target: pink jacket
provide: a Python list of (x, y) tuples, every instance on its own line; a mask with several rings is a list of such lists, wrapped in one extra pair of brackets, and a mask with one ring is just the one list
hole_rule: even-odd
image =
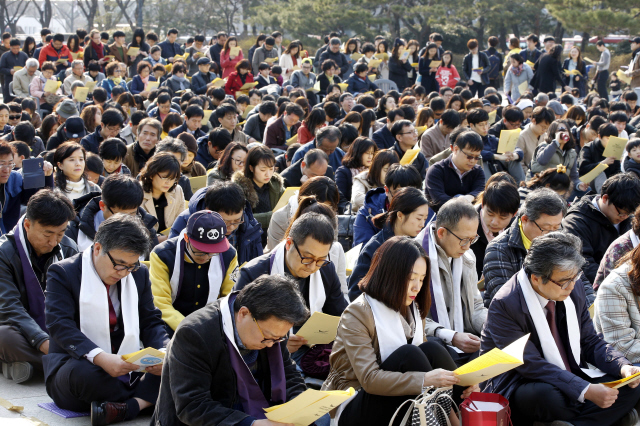
[(227, 52), (223, 50), (220, 53), (220, 64), (223, 71), (222, 78), (226, 78), (230, 74), (235, 71), (235, 67), (238, 63), (244, 59), (242, 50), (240, 50), (239, 55), (234, 58), (235, 59), (230, 59), (230, 55), (231, 49)]
[[(39, 99), (43, 103), (45, 102), (44, 95), (44, 87), (45, 85), (44, 76), (39, 77), (34, 77), (29, 86), (29, 90), (31, 95)], [(60, 87), (55, 94), (59, 94), (57, 95), (62, 95), (62, 91)], [(55, 75), (51, 77), (51, 80), (56, 81)]]

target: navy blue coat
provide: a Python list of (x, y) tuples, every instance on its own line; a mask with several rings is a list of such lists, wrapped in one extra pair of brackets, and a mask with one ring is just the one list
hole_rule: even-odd
[(195, 160), (202, 164), (206, 169), (210, 163), (216, 161), (212, 156), (209, 151), (208, 146), (208, 136), (205, 136), (197, 140), (198, 144), (198, 148)]
[(386, 124), (380, 129), (376, 131), (372, 134), (372, 139), (376, 144), (380, 150), (385, 149), (391, 148), (396, 141)]
[[(262, 232), (262, 228), (260, 224), (254, 217), (248, 200), (245, 205), (243, 218), (245, 222), (236, 229), (236, 248), (239, 266), (259, 256), (263, 253), (261, 238)], [(195, 192), (190, 199), (188, 209), (184, 210), (176, 219), (170, 230), (169, 238), (175, 237), (186, 227), (189, 216), (194, 213), (205, 209), (205, 204), (204, 199), (208, 187), (204, 187)]]
[(340, 201), (346, 204), (350, 202), (352, 193), (353, 175), (350, 169), (344, 166), (340, 166), (335, 173), (335, 180), (339, 190), (340, 194)]
[(349, 299), (352, 301), (356, 299), (362, 292), (358, 286), (371, 267), (372, 258), (379, 247), (386, 241), (395, 235), (391, 226), (388, 223), (384, 228), (363, 245), (351, 275), (348, 278)]
[(97, 126), (94, 132), (87, 135), (80, 141), (80, 145), (88, 152), (91, 152), (97, 155), (99, 154), (99, 147), (101, 143), (104, 139), (100, 133), (102, 129), (102, 126)]
[[(80, 295), (83, 252), (72, 257), (51, 265), (47, 273), (47, 296), (45, 303), (46, 324), (51, 336), (49, 354), (43, 357), (43, 364), (45, 375), (45, 381), (52, 376), (71, 358), (80, 359), (98, 346), (80, 331), (79, 299)], [(154, 305), (148, 269), (144, 266), (132, 273), (138, 292), (138, 305), (140, 336), (143, 346), (159, 349), (166, 347), (169, 341), (160, 312)], [(124, 337), (124, 326), (121, 314), (118, 318), (119, 328), (111, 334), (112, 344), (115, 348), (119, 347)], [(117, 289), (120, 293), (120, 283)]]
[(175, 42), (171, 44), (167, 39), (157, 45), (162, 49), (161, 53), (161, 57), (167, 59), (175, 57), (177, 55), (183, 55), (182, 49), (179, 43)]
[[(144, 91), (145, 89), (145, 85), (142, 81), (141, 77), (139, 75), (135, 75), (131, 81), (130, 86), (130, 91), (132, 95), (138, 94)], [(149, 82), (153, 82), (157, 81), (155, 77), (152, 75), (149, 76)]]
[[(23, 189), (23, 176), (19, 171), (12, 170), (9, 178), (3, 189), (5, 197), (0, 217), (0, 230), (3, 235), (15, 227), (20, 217), (21, 204), (27, 204), (29, 198), (37, 192), (40, 188), (29, 189), (27, 190)], [(45, 187), (54, 188), (53, 175), (45, 177)]]
[(501, 349), (523, 336), (530, 333), (523, 356), (523, 365), (487, 381), (482, 392), (499, 393), (508, 399), (520, 385), (533, 381), (548, 383), (556, 387), (566, 395), (569, 400), (576, 401), (584, 389), (590, 384), (589, 379), (580, 369), (588, 362), (604, 372), (619, 378), (622, 366), (631, 364), (622, 354), (609, 345), (595, 332), (585, 299), (584, 287), (576, 284), (570, 296), (576, 308), (580, 327), (581, 345), (581, 357), (579, 367), (571, 353), (566, 320), (566, 310), (563, 302), (556, 302), (556, 319), (563, 344), (566, 349), (572, 372), (562, 369), (544, 359), (540, 338), (537, 333), (516, 274), (498, 291), (490, 305), (487, 318), (482, 332), (481, 355), (497, 347)]
[(372, 223), (372, 217), (385, 212), (387, 207), (387, 196), (384, 187), (380, 187), (371, 190), (366, 193), (364, 203), (357, 213), (354, 225), (354, 240), (353, 245), (354, 247), (361, 243), (365, 244), (375, 235), (381, 230)]
[[(186, 121), (182, 124), (182, 125), (172, 130), (168, 133), (168, 136), (176, 138), (183, 132), (190, 133), (187, 126)], [(197, 129), (193, 134), (194, 138), (197, 140), (203, 137), (207, 137), (207, 134), (201, 129)], [(206, 169), (206, 164), (205, 167)]]
[(354, 73), (346, 81), (348, 84), (347, 91), (354, 94), (363, 93), (371, 91), (374, 91), (378, 89), (377, 85), (369, 80), (369, 78), (365, 78), (365, 80), (363, 80)]
[(203, 74), (198, 72), (192, 76), (191, 83), (191, 90), (195, 93), (201, 95), (206, 94), (207, 90), (207, 84), (212, 82), (217, 77), (215, 73), (209, 71), (209, 81), (205, 81)]

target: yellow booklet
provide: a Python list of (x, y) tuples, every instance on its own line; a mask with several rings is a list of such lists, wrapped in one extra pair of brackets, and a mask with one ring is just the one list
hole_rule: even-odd
[(321, 82), (317, 81), (316, 82), (312, 88), (305, 89), (307, 90), (305, 91), (310, 91), (314, 93), (318, 93), (321, 89), (320, 88), (320, 83)]
[(386, 53), (378, 53), (373, 56), (381, 61), (388, 61), (389, 57), (390, 56)]
[(360, 53), (356, 52), (355, 52), (350, 55), (350, 56), (352, 60), (356, 61), (363, 57), (364, 55)]
[(274, 212), (285, 206), (289, 201), (290, 198), (296, 194), (296, 192), (301, 188), (299, 187), (289, 187), (285, 189), (285, 191), (276, 205), (273, 210)]
[(146, 91), (150, 91), (158, 88), (159, 86), (159, 82), (157, 81), (149, 81), (146, 85), (145, 89)]
[(207, 177), (208, 176), (205, 175), (201, 176), (193, 177), (189, 178), (191, 188), (194, 193), (198, 190), (206, 186), (207, 184)]
[(298, 139), (298, 135), (297, 134), (287, 140), (286, 143), (287, 146), (291, 146), (293, 144), (297, 143)]
[(529, 83), (526, 81), (525, 81), (518, 86), (518, 90), (521, 96), (525, 94), (529, 87)]
[(513, 130), (502, 130), (500, 134), (499, 143), (497, 151), (500, 154), (507, 152), (513, 152), (516, 147), (517, 142), (520, 134), (522, 130), (518, 128)]
[(427, 130), (427, 125), (423, 126), (416, 127), (416, 129), (418, 132), (418, 137), (419, 139), (426, 130)]
[(340, 316), (334, 316), (319, 312), (314, 312), (311, 316), (299, 330), (295, 335), (303, 337), (308, 341), (307, 345), (311, 346), (319, 344), (331, 344), (335, 339), (337, 334), (337, 330), (340, 320)]
[(608, 165), (599, 163), (596, 167), (589, 172), (583, 176), (579, 178), (580, 181), (584, 183), (589, 183), (593, 181), (598, 175), (608, 168)]
[(104, 55), (105, 62), (109, 62), (110, 61), (115, 60), (115, 56), (113, 55), (106, 55), (105, 57)]
[(213, 112), (213, 110), (203, 110), (204, 114), (203, 118), (201, 122), (201, 125), (204, 126), (208, 124), (211, 116)]
[(615, 157), (618, 161), (622, 158), (628, 139), (624, 138), (617, 137), (611, 136), (603, 153), (603, 157)]
[(90, 92), (92, 92), (96, 85), (96, 82), (94, 81), (90, 81), (86, 83), (85, 86)]
[(429, 68), (437, 68), (441, 66), (442, 65), (442, 61), (431, 61), (429, 65)]
[(595, 313), (595, 303), (593, 303), (588, 309), (590, 316), (593, 320)]
[(626, 84), (631, 84), (631, 77), (627, 76), (622, 70), (618, 70), (616, 73), (616, 74), (620, 81)]
[(603, 383), (602, 384), (610, 388), (617, 389), (621, 387), (625, 386), (638, 379), (638, 376), (640, 376), (640, 372), (638, 372), (628, 377), (615, 381)]
[(248, 97), (248, 90), (238, 90), (237, 92), (236, 90), (235, 97), (236, 99), (241, 96), (243, 95), (247, 95)]
[(578, 76), (582, 76), (582, 75), (579, 70), (575, 69), (573, 70), (564, 70), (565, 75), (569, 76), (572, 75)]
[(122, 357), (124, 360), (132, 364), (138, 365), (141, 367), (135, 371), (142, 372), (146, 371), (146, 367), (148, 367), (163, 363), (165, 354), (158, 350), (150, 347), (130, 354), (124, 355)]
[(73, 60), (82, 59), (83, 57), (83, 52), (79, 52), (75, 53), (74, 52), (70, 52), (71, 56)]
[(66, 58), (59, 58), (59, 59), (55, 61), (55, 64), (62, 64), (68, 62), (68, 59)]
[(285, 423), (290, 423), (296, 426), (306, 426), (310, 425), (324, 415), (336, 408), (344, 402), (353, 397), (356, 393), (352, 387), (345, 391), (321, 391), (309, 389), (287, 403), (265, 409), (267, 419), (274, 422)]
[(276, 57), (272, 58), (266, 58), (265, 61), (266, 62), (270, 64), (272, 64), (277, 61), (278, 61), (278, 58)]
[(406, 51), (405, 49), (399, 57), (399, 58), (401, 61), (406, 60), (408, 59), (411, 53), (407, 49)]
[(247, 116), (255, 107), (254, 105), (247, 105), (247, 106), (242, 114), (242, 118), (246, 120)]
[(371, 59), (368, 64), (369, 67), (372, 68), (378, 68), (382, 62), (381, 60), (377, 59)]
[(375, 81), (377, 76), (375, 75), (377, 74), (371, 74), (367, 76), (370, 81), (373, 82)]
[(352, 248), (347, 252), (345, 254), (346, 269), (347, 275), (351, 274), (355, 266), (361, 250), (364, 243), (361, 243), (356, 246)]
[(237, 47), (231, 47), (230, 50), (230, 56), (234, 56), (234, 57), (239, 55), (241, 50), (240, 47), (236, 46)]
[(495, 348), (472, 361), (453, 371), (461, 381), (456, 385), (466, 387), (478, 384), (506, 372), (523, 364), (523, 353), (530, 334), (526, 334), (501, 350)]
[(419, 62), (417, 62), (410, 64), (413, 66), (411, 67), (418, 68), (419, 66)]
[(245, 83), (239, 90), (243, 91), (252, 89), (254, 87), (258, 85), (258, 82), (252, 82), (248, 83)]
[(489, 122), (488, 120), (489, 125), (494, 124), (496, 120), (496, 116), (497, 112), (495, 110), (488, 113), (489, 117)]
[(78, 87), (75, 92), (75, 96), (74, 97), (76, 102), (78, 102), (82, 103), (86, 101), (89, 91), (90, 90), (86, 87)]
[(533, 68), (535, 64), (535, 63), (529, 60), (528, 60), (525, 62), (528, 66), (529, 64), (529, 67)]
[(211, 82), (212, 86), (217, 88), (222, 87), (226, 84), (226, 80), (225, 80), (221, 78), (216, 78)]
[(592, 64), (597, 63), (591, 59), (587, 57), (582, 58), (587, 62), (592, 63)]
[(18, 71), (24, 68), (21, 66), (15, 66), (14, 65), (13, 70)]
[(340, 88), (343, 93), (348, 87), (348, 83), (337, 83), (337, 84)]
[(169, 236), (171, 229), (172, 228), (168, 228), (160, 232), (160, 234), (165, 236)]
[(402, 165), (408, 165), (413, 163), (413, 162), (417, 157), (420, 151), (421, 150), (417, 148), (415, 149), (411, 149), (407, 150), (400, 161), (401, 166)]
[(138, 47), (129, 47), (128, 52), (127, 50), (127, 55), (132, 56), (136, 56), (139, 54), (140, 48)]
[(172, 70), (173, 64), (170, 63), (164, 66), (164, 67), (167, 73), (170, 73)]
[(60, 87), (62, 83), (62, 82), (54, 80), (47, 80), (44, 87), (44, 92), (53, 93), (55, 93)]

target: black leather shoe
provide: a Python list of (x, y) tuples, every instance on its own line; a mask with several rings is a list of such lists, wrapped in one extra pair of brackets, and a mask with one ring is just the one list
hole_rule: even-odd
[(8, 379), (12, 380), (16, 383), (22, 383), (32, 378), (34, 374), (34, 368), (30, 363), (26, 362), (15, 362), (13, 363), (2, 363), (2, 372), (4, 377)]
[(91, 426), (102, 426), (124, 421), (127, 413), (127, 407), (126, 403), (106, 402), (101, 403), (94, 401), (91, 405)]

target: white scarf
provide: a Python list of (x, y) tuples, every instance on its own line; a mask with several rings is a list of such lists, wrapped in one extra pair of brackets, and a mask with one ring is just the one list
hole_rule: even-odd
[[(371, 308), (373, 314), (382, 363), (398, 348), (406, 344), (407, 339), (402, 325), (402, 321), (400, 313), (391, 309), (381, 302), (365, 294), (365, 297)], [(411, 308), (413, 312), (414, 322), (414, 334), (412, 344), (417, 346), (423, 343), (423, 332), (422, 327), (417, 326), (422, 322), (417, 308), (416, 303), (412, 303)]]
[[(326, 300), (326, 296), (321, 276), (320, 270), (310, 275), (309, 294), (309, 306), (311, 313), (316, 312), (322, 312), (322, 308)], [(285, 240), (276, 246), (274, 250), (275, 259), (271, 268), (271, 275), (279, 274), (284, 276), (285, 252)]]
[[(80, 326), (81, 332), (103, 350), (108, 353), (112, 353), (112, 348), (110, 336), (108, 294), (107, 288), (97, 273), (93, 264), (92, 257), (93, 245), (82, 252), (82, 271), (79, 301)], [(121, 280), (121, 291), (120, 304), (124, 325), (124, 337), (117, 354), (124, 355), (135, 352), (140, 351), (140, 338), (138, 304), (138, 296), (136, 284), (131, 274)]]
[(444, 296), (440, 275), (440, 270), (438, 262), (439, 257), (436, 246), (435, 232), (435, 224), (431, 223), (423, 229), (416, 239), (422, 244), (427, 231), (429, 235), (428, 255), (430, 261), (431, 285), (433, 290), (434, 300), (439, 323), (447, 329), (453, 330), (457, 332), (464, 332), (464, 326), (463, 313), (461, 299), (461, 286), (463, 262), (462, 257), (453, 260), (452, 271), (452, 277), (453, 309), (451, 309), (453, 316), (451, 321)]
[[(634, 249), (635, 248), (640, 244), (640, 241), (638, 237), (632, 230), (627, 231), (629, 232), (630, 239)], [(640, 56), (639, 54), (638, 56)]]
[[(25, 215), (23, 215), (18, 222), (18, 228), (20, 237), (20, 241), (24, 251), (32, 268), (32, 264), (26, 244), (26, 236), (23, 229), (23, 225), (25, 217)], [(54, 257), (52, 264), (64, 259), (64, 255), (61, 249), (59, 254)]]
[(67, 179), (66, 183), (66, 187), (65, 194), (72, 201), (84, 195), (86, 191), (85, 181), (83, 177), (80, 181), (76, 182), (71, 181)]
[[(561, 356), (552, 334), (542, 307), (530, 282), (524, 270), (522, 268), (518, 273), (517, 280), (521, 287), (527, 307), (534, 323), (535, 328), (540, 340), (545, 360), (566, 371), (566, 367)], [(580, 329), (575, 306), (571, 298), (569, 297), (563, 301), (565, 305), (570, 348), (577, 365), (580, 365), (581, 350), (580, 345)]]
[[(217, 300), (222, 284), (224, 278), (224, 274), (221, 262), (222, 254), (219, 254), (210, 259), (208, 272), (209, 292), (207, 301), (207, 305)], [(177, 242), (173, 273), (170, 280), (171, 287), (172, 301), (173, 303), (177, 297), (180, 284), (179, 282), (181, 270), (180, 269), (183, 259), (180, 259), (181, 253), (180, 247), (181, 243), (184, 239), (185, 232), (183, 231), (176, 242)]]
[(88, 237), (83, 231), (79, 229), (78, 231), (78, 235), (77, 239), (78, 251), (83, 252), (89, 247), (93, 244), (93, 240)]

